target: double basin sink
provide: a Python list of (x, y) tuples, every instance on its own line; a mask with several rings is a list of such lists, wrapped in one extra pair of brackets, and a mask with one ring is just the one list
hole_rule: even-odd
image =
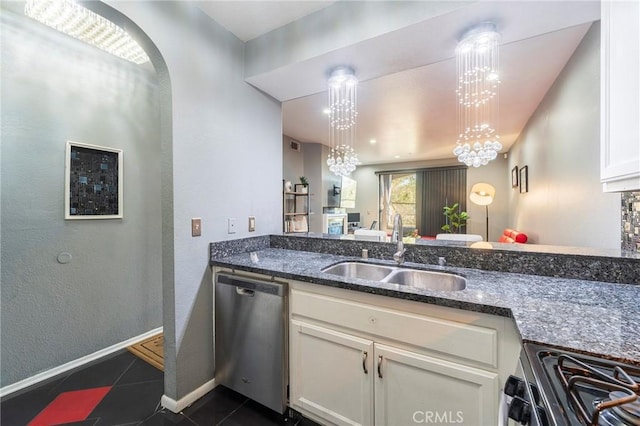
[(466, 279), (458, 275), (447, 273), (415, 269), (374, 264), (351, 261), (346, 261), (324, 268), (323, 272), (347, 278), (356, 278), (400, 285), (438, 291), (457, 291), (466, 289)]

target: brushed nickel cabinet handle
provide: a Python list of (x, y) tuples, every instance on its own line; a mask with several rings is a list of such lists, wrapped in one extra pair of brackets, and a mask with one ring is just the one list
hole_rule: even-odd
[(378, 359), (378, 363), (377, 368), (379, 378), (383, 378), (381, 369), (382, 359), (383, 359), (382, 355), (379, 355)]
[(364, 371), (364, 374), (368, 374), (368, 371), (366, 367), (366, 361), (368, 357), (368, 352), (366, 351), (364, 351), (363, 354), (362, 366)]

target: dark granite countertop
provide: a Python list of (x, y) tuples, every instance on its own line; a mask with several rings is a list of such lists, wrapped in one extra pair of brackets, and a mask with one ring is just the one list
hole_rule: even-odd
[[(459, 274), (467, 278), (466, 290), (449, 292), (435, 291), (359, 279), (345, 278), (321, 272), (323, 268), (340, 261), (362, 259), (338, 255), (272, 248), (258, 248), (252, 253), (243, 253), (210, 259), (213, 265), (306, 282), (462, 309), (509, 317), (514, 319), (523, 340), (594, 355), (606, 357), (640, 365), (640, 286), (523, 274), (413, 263), (406, 262), (404, 266)], [(394, 265), (393, 262), (369, 259), (368, 262)]]

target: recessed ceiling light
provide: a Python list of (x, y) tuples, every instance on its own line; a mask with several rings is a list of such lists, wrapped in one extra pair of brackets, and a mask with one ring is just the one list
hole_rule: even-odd
[(370, 139), (370, 144), (375, 144), (377, 143), (376, 139)]
[(150, 60), (140, 45), (122, 28), (103, 17), (70, 0), (60, 0), (56, 1), (44, 0), (28, 0), (24, 10), (25, 15), (59, 31), (83, 41), (121, 58), (128, 60), (137, 64), (142, 64)]
[(400, 158), (400, 155), (395, 155), (395, 158), (398, 159)]
[(329, 108), (324, 108), (322, 112), (323, 114), (328, 115), (332, 112), (331, 111)]

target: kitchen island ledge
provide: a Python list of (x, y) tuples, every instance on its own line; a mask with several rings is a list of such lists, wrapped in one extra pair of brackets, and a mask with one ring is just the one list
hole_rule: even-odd
[[(452, 273), (464, 276), (467, 280), (466, 290), (457, 291), (434, 291), (388, 283), (343, 277), (321, 272), (323, 268), (342, 261), (364, 261), (358, 257), (275, 248), (257, 244), (248, 251), (222, 256), (211, 256), (211, 266), (215, 266), (350, 290), (514, 318), (522, 340), (640, 365), (640, 286), (593, 281), (493, 271), (407, 262), (404, 267)], [(371, 263), (394, 265), (390, 260), (366, 259)]]

